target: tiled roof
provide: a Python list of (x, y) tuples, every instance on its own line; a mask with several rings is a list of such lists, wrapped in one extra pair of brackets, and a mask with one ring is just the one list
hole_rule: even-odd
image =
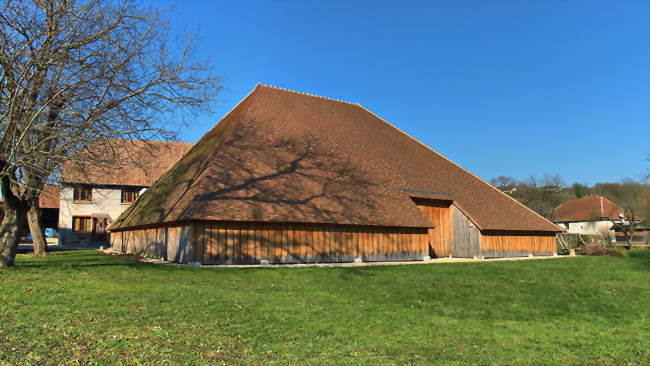
[(432, 226), (409, 197), (421, 192), (454, 200), (481, 229), (536, 231), (561, 231), (558, 227), (359, 105), (262, 85), (258, 85), (245, 99), (210, 131), (172, 168), (111, 226), (117, 228), (186, 220), (222, 220), (326, 223), (392, 226), (425, 227)]
[(194, 145), (193, 143), (112, 139), (99, 141), (78, 154), (91, 154), (93, 159), (74, 159), (64, 164), (61, 182), (103, 185), (117, 185), (150, 186)]
[[(39, 197), (39, 208), (59, 208), (60, 204), (60, 186), (57, 185), (45, 184), (40, 192)], [(25, 186), (21, 184), (17, 185), (17, 189), (20, 195), (25, 195)]]
[(60, 208), (60, 187), (57, 185), (52, 185), (46, 184), (43, 188), (40, 193), (39, 198), (39, 208)]
[(553, 217), (555, 222), (563, 222), (588, 221), (601, 219), (620, 220), (619, 214), (624, 212), (625, 210), (604, 197), (600, 196), (590, 196), (566, 201), (554, 209)]

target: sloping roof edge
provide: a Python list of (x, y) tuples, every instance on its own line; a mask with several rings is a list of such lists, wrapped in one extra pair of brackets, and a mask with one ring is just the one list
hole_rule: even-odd
[[(232, 108), (210, 129), (206, 132), (202, 138), (198, 141), (187, 151), (185, 155), (189, 154), (199, 146), (200, 142), (213, 131), (219, 127), (222, 121), (226, 120), (230, 116), (248, 100), (248, 99), (257, 89), (257, 87), (253, 89)], [(137, 205), (133, 204), (126, 209), (111, 225), (111, 227), (120, 228), (123, 222), (129, 219), (129, 217), (135, 209)], [(157, 181), (161, 180), (171, 173), (175, 164), (159, 177)], [(165, 216), (167, 216), (181, 200), (180, 198)], [(146, 190), (142, 195), (143, 196), (147, 194), (150, 190)], [(164, 217), (160, 222), (166, 222)], [(200, 173), (203, 174), (205, 169), (206, 168)], [(183, 196), (188, 193), (186, 191)], [(183, 212), (187, 211), (187, 208), (186, 208)], [(179, 161), (183, 159), (182, 156)]]
[(535, 215), (557, 228), (557, 232), (562, 232), (563, 230), (557, 225), (536, 212), (525, 205), (524, 205), (505, 193), (501, 191), (484, 180), (475, 174), (456, 163), (434, 149), (415, 138), (386, 120), (376, 114), (363, 106), (359, 104), (356, 104), (361, 108), (408, 137), (441, 157), (450, 163), (464, 171), (477, 179), (502, 195), (506, 197)]
[(483, 229), (474, 218), (458, 204), (458, 202), (453, 202), (452, 204), (462, 213), (481, 231), (483, 231)]

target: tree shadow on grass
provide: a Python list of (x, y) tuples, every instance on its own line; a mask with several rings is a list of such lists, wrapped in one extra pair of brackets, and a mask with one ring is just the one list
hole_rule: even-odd
[(634, 258), (645, 259), (650, 261), (650, 249), (636, 249), (629, 252), (629, 256), (630, 258)]
[(632, 262), (631, 266), (634, 268), (647, 271), (650, 270), (650, 249), (635, 249), (628, 252), (628, 258), (626, 258)]
[(44, 258), (34, 257), (30, 255), (19, 255), (15, 268), (49, 268), (53, 269), (58, 268), (104, 267), (114, 267), (151, 268), (162, 267), (138, 261), (138, 257), (132, 257), (124, 256), (120, 257), (105, 255), (89, 250), (55, 250), (57, 251), (51, 252), (49, 256)]

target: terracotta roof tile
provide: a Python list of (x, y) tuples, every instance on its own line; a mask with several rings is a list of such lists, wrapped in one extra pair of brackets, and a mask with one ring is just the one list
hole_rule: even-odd
[(98, 141), (79, 154), (90, 154), (92, 159), (80, 159), (76, 158), (64, 164), (62, 176), (62, 182), (69, 183), (75, 183), (105, 185), (117, 185), (150, 186), (194, 145), (191, 143), (155, 141), (127, 140), (114, 139)]
[(576, 199), (568, 200), (555, 208), (553, 213), (554, 221), (559, 222), (589, 221), (597, 219), (605, 219), (616, 220), (620, 219), (619, 213), (624, 213), (624, 209), (602, 196), (592, 196)]
[[(59, 208), (60, 204), (60, 186), (57, 185), (45, 184), (39, 195), (39, 208)], [(21, 184), (17, 185), (17, 189), (20, 195), (25, 195), (25, 186)]]
[(421, 191), (425, 196), (440, 195), (455, 200), (481, 229), (509, 230), (560, 231), (558, 227), (359, 105), (262, 85), (258, 85), (243, 101), (211, 130), (168, 172), (113, 224), (113, 228), (127, 227), (183, 220), (223, 220), (330, 223), (368, 225), (424, 227), (432, 226), (408, 196), (409, 189), (417, 197)]
[(48, 185), (50, 184), (44, 186), (43, 190), (41, 190), (39, 197), (39, 208), (60, 208), (60, 187), (57, 185)]

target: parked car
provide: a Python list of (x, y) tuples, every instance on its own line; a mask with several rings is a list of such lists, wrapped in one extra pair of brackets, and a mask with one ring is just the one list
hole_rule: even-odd
[(46, 228), (45, 231), (45, 236), (48, 238), (55, 238), (58, 236), (56, 230), (53, 228)]
[[(58, 235), (55, 229), (53, 228), (46, 228), (45, 231), (45, 237), (48, 238), (54, 238), (58, 237)], [(32, 241), (33, 239), (31, 232), (27, 234), (27, 240)]]

